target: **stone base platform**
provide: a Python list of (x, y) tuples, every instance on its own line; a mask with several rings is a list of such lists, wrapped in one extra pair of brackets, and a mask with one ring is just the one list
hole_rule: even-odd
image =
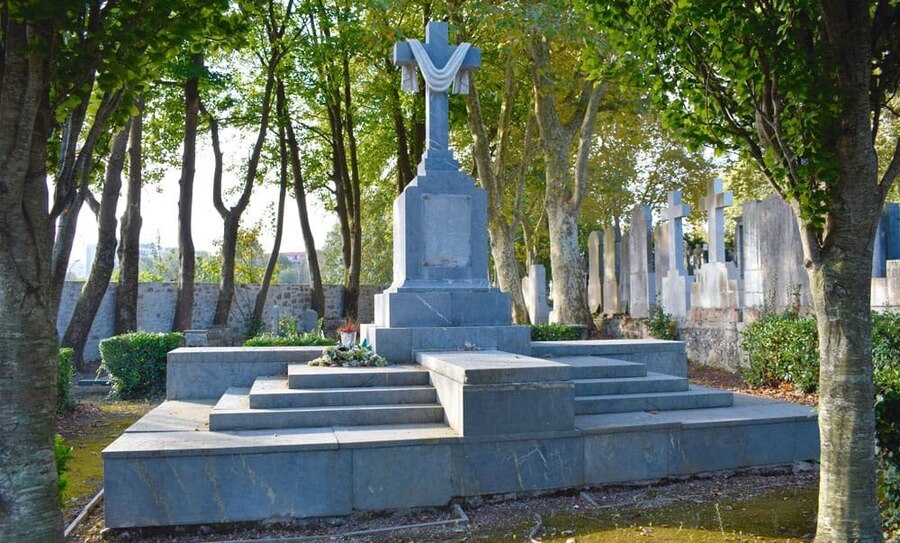
[(736, 394), (733, 407), (651, 413), (637, 412), (576, 417), (573, 430), (522, 435), (463, 437), (445, 424), (313, 428), (289, 430), (210, 432), (206, 426), (213, 401), (167, 401), (129, 429), (103, 452), (107, 526), (113, 528), (174, 525), (347, 515), (354, 510), (377, 510), (446, 505), (453, 497), (549, 490), (630, 481), (655, 480), (713, 471), (789, 463), (818, 458), (818, 434), (815, 416), (809, 408)]
[[(353, 397), (381, 398), (376, 403), (391, 404), (396, 398), (383, 399), (382, 368), (329, 368), (329, 373), (352, 372), (354, 377), (327, 384), (288, 378), (314, 350), (177, 350), (169, 358), (170, 399), (136, 423), (103, 452), (107, 526), (112, 528), (183, 525), (347, 515), (355, 510), (380, 510), (444, 505), (456, 497), (539, 491), (685, 476), (700, 473), (818, 459), (818, 431), (815, 413), (808, 407), (738, 395), (714, 395), (711, 402), (698, 404), (685, 380), (654, 373), (665, 366), (683, 372), (678, 366), (684, 355), (684, 343), (640, 341), (533, 344), (530, 351), (544, 358), (497, 351), (418, 352), (418, 373), (426, 373), (444, 421), (413, 424), (321, 422), (316, 426), (210, 431), (210, 413), (239, 387), (251, 399), (256, 389), (264, 411), (284, 414), (283, 410), (320, 410), (319, 403), (348, 405)], [(632, 401), (639, 396), (646, 411), (609, 412), (610, 406), (578, 408), (580, 400), (616, 397)], [(292, 397), (324, 396), (307, 407), (284, 400), (282, 386), (290, 388)], [(252, 400), (235, 410), (253, 412)], [(408, 393), (409, 383), (389, 383)], [(195, 396), (173, 399), (173, 390)], [(208, 396), (225, 385), (232, 392)], [(364, 385), (377, 388), (369, 391), (347, 390)], [(373, 372), (372, 379), (357, 379), (365, 371)], [(665, 397), (668, 408), (651, 404)], [(221, 374), (211, 372), (218, 357)], [(280, 399), (268, 398), (276, 388)]]

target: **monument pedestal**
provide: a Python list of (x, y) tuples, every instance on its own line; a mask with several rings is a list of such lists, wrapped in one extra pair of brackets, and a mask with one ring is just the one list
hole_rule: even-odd
[(455, 351), (494, 350), (529, 355), (531, 342), (531, 330), (529, 326), (514, 325), (484, 326), (479, 325), (438, 327), (434, 326), (408, 327), (386, 327), (377, 325), (365, 324), (361, 327), (362, 335), (379, 355), (383, 356), (393, 364), (416, 364), (415, 352), (420, 351)]

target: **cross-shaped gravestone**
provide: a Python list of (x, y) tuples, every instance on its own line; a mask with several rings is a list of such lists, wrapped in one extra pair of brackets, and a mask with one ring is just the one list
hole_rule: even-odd
[(449, 149), (449, 129), (448, 92), (451, 83), (456, 83), (455, 89), (457, 93), (467, 94), (468, 90), (467, 76), (469, 72), (479, 67), (481, 63), (480, 50), (463, 43), (456, 46), (449, 45), (447, 23), (431, 21), (426, 25), (426, 41), (424, 45), (414, 40), (409, 40), (395, 44), (394, 53), (394, 64), (401, 66), (404, 70), (404, 89), (415, 93), (418, 87), (415, 72), (417, 65), (421, 72), (426, 84), (426, 149), (422, 163), (426, 166), (441, 169), (458, 167)]
[(690, 214), (691, 209), (690, 205), (682, 203), (682, 198), (680, 190), (674, 190), (669, 193), (668, 198), (668, 206), (666, 210), (666, 215), (669, 221), (669, 234), (667, 242), (670, 259), (670, 269), (676, 272), (680, 275), (686, 275), (684, 263), (683, 242), (683, 234), (682, 219)]
[(719, 177), (709, 181), (705, 204), (708, 214), (708, 263), (725, 262), (724, 233), (724, 208), (733, 205), (733, 195), (732, 191), (724, 192), (723, 187), (723, 182)]

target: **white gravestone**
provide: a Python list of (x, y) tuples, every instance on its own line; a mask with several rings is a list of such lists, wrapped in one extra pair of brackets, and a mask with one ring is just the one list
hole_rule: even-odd
[(692, 278), (687, 274), (684, 263), (683, 219), (690, 215), (691, 207), (683, 203), (680, 191), (676, 190), (669, 193), (666, 211), (666, 217), (668, 224), (668, 235), (666, 241), (669, 258), (669, 266), (662, 281), (661, 302), (665, 311), (678, 318), (684, 318), (690, 306), (690, 299)]
[(532, 264), (529, 268), (529, 272), (522, 282), (522, 290), (529, 316), (532, 324), (545, 324), (549, 322), (550, 309), (547, 303), (547, 293), (546, 272), (544, 266), (540, 264)]
[(606, 228), (604, 232), (602, 248), (603, 252), (602, 283), (603, 291), (602, 298), (604, 314), (611, 315), (624, 313), (624, 310), (620, 307), (619, 288), (621, 273), (621, 250), (622, 238), (619, 228), (615, 226)]
[(695, 272), (696, 281), (691, 288), (691, 307), (707, 309), (740, 309), (742, 305), (742, 287), (734, 262), (725, 262), (724, 229), (724, 208), (733, 205), (733, 193), (724, 191), (722, 179), (716, 178), (708, 183), (705, 204), (708, 214), (708, 262)]

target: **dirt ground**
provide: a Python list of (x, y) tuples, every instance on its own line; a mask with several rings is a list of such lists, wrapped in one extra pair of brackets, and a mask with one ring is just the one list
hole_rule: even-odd
[[(726, 499), (742, 501), (779, 488), (805, 489), (813, 493), (817, 486), (817, 466), (801, 465), (760, 472), (724, 473), (684, 480), (650, 482), (646, 484), (579, 489), (540, 495), (503, 495), (462, 501), (452, 507), (381, 513), (358, 513), (349, 517), (296, 522), (290, 524), (256, 523), (157, 530), (104, 530), (102, 501), (70, 536), (68, 542), (121, 542), (142, 541), (162, 543), (265, 540), (292, 541), (489, 541), (493, 540), (530, 541), (547, 540), (576, 541), (575, 537), (567, 537), (567, 529), (550, 529), (542, 525), (541, 516), (601, 510), (613, 507), (617, 510), (640, 510), (688, 500), (698, 504), (716, 502)], [(78, 410), (58, 421), (62, 434), (73, 439), (127, 418), (138, 418), (155, 404), (136, 402), (121, 408), (111, 409), (103, 405), (104, 399), (96, 389), (81, 399)], [(811, 405), (815, 405), (817, 397), (789, 389), (753, 389), (746, 386), (740, 376), (720, 369), (692, 364), (689, 368), (689, 377), (692, 383)], [(97, 481), (93, 487), (72, 498), (67, 505), (69, 523), (101, 487)]]

